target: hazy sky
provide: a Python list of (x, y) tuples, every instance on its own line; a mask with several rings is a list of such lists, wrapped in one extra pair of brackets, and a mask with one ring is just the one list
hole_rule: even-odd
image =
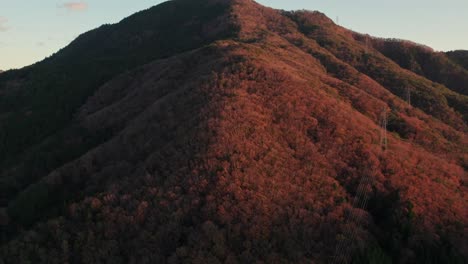
[[(163, 2), (158, 0), (0, 0), (0, 69), (19, 68), (43, 59), (65, 46), (77, 36), (82, 33), (105, 23), (114, 23), (135, 12)], [(262, 4), (276, 8), (287, 9), (300, 9), (319, 10), (335, 20), (338, 16), (340, 24), (356, 31), (382, 37), (394, 37), (412, 40), (432, 47), (437, 50), (468, 49), (468, 0), (335, 0), (258, 0)]]

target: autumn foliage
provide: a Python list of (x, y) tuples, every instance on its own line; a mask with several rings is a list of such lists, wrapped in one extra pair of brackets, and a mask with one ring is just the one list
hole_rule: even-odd
[[(0, 171), (1, 180), (8, 184), (9, 195), (0, 214), (2, 237), (0, 263), (329, 263), (335, 255), (335, 247), (341, 239), (353, 239), (350, 259), (355, 263), (461, 263), (468, 257), (466, 226), (468, 222), (466, 207), (467, 127), (463, 114), (467, 107), (467, 96), (446, 84), (401, 66), (376, 46), (367, 46), (360, 35), (338, 26), (319, 12), (283, 12), (263, 7), (251, 1), (211, 1), (181, 24), (172, 25), (177, 28), (208, 19), (201, 32), (206, 35), (187, 37), (183, 42), (210, 35), (212, 42), (195, 41), (195, 46), (112, 75), (76, 108), (65, 126), (24, 152)], [(352, 207), (363, 176), (370, 179), (365, 191), (369, 200), (366, 208)], [(382, 109), (388, 108), (388, 149), (382, 149), (380, 142)], [(51, 165), (35, 170), (37, 155), (50, 154)], [(190, 1), (177, 0), (154, 8), (181, 8)], [(217, 26), (234, 29), (235, 37), (221, 37)], [(414, 94), (413, 105), (407, 105), (403, 92), (408, 86)], [(13, 80), (6, 80), (8, 72), (0, 76), (0, 87), (11, 87)], [(65, 161), (58, 157), (63, 149), (76, 151)], [(351, 213), (359, 218), (359, 224), (346, 220)], [(355, 231), (352, 238), (344, 236), (349, 228)], [(125, 27), (125, 20), (112, 28)], [(24, 183), (14, 181), (19, 174)]]

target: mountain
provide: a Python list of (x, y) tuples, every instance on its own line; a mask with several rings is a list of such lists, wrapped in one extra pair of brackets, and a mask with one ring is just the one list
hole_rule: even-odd
[(106, 25), (81, 35), (68, 46), (43, 61), (22, 69), (0, 74), (0, 188), (1, 263), (253, 263), (327, 263), (336, 258), (357, 263), (464, 263), (468, 257), (466, 226), (468, 222), (466, 172), (468, 168), (466, 70), (452, 55), (437, 52), (410, 42), (379, 39), (340, 27), (320, 12), (275, 10), (248, 0), (173, 0), (135, 14), (114, 25)]
[(411, 71), (432, 81), (443, 84), (448, 88), (461, 94), (466, 95), (468, 94), (468, 89), (466, 85), (468, 82), (468, 71), (462, 64), (454, 63), (451, 56), (441, 52), (435, 52), (430, 48), (406, 41), (396, 40), (390, 40), (372, 39), (372, 45), (383, 54), (397, 63), (403, 68)]
[(457, 51), (446, 52), (447, 56), (454, 62), (458, 64), (468, 70), (468, 51), (466, 50), (455, 50)]

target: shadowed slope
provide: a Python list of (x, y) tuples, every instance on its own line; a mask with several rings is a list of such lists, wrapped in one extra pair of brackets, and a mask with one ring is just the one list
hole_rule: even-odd
[(433, 81), (443, 84), (450, 89), (464, 95), (468, 95), (468, 73), (466, 69), (451, 60), (449, 58), (445, 53), (439, 52), (435, 52), (431, 49), (426, 47), (409, 42), (394, 40), (382, 40), (373, 38), (370, 40), (372, 46), (378, 50), (383, 54), (397, 63), (402, 67)]
[(0, 158), (3, 168), (17, 161), (17, 157), (31, 146), (58, 132), (67, 125), (76, 111), (98, 87), (118, 74), (160, 58), (169, 57), (178, 53), (200, 47), (214, 40), (233, 36), (235, 29), (226, 16), (228, 7), (226, 3), (212, 1), (213, 3), (202, 1), (170, 1), (131, 16), (114, 25), (105, 25), (80, 36), (68, 46), (49, 58), (32, 66), (2, 74), (0, 78), (0, 128)]
[(456, 63), (468, 70), (468, 51), (464, 50), (456, 50), (458, 51), (454, 51), (448, 52), (446, 53), (449, 58)]
[(170, 1), (131, 16), (114, 25), (106, 25), (82, 35), (65, 48), (46, 60), (20, 70), (5, 72), (0, 78), (0, 165), (2, 166), (0, 206), (4, 205), (16, 193), (55, 168), (78, 157), (92, 147), (109, 138), (108, 130), (98, 134), (90, 134), (70, 122), (78, 109), (96, 89), (119, 74), (156, 59), (169, 57), (184, 51), (200, 47), (216, 39), (232, 37), (236, 31), (235, 26), (229, 18), (229, 6), (221, 1), (204, 2), (182, 1)]

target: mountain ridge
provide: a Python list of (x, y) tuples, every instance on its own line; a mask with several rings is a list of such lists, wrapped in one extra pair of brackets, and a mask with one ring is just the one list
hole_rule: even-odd
[[(117, 34), (120, 30), (108, 28), (124, 25), (123, 40), (138, 39), (140, 28), (137, 24), (153, 21), (157, 31), (173, 20), (158, 20), (158, 15), (190, 12), (171, 26), (179, 28), (192, 27), (196, 33), (182, 38), (195, 39), (193, 46), (186, 49), (173, 48), (171, 56), (149, 48), (148, 62), (143, 59), (145, 54), (110, 61), (128, 61), (128, 70), (117, 70), (103, 80), (71, 110), (69, 119), (45, 138), (39, 137), (33, 147), (19, 148), (23, 154), (2, 163), (2, 206), (9, 205), (3, 218), (9, 218), (9, 224), (1, 226), (8, 238), (1, 246), (5, 263), (31, 259), (52, 262), (58, 258), (78, 263), (109, 262), (251, 262), (258, 260), (273, 262), (328, 262), (335, 253), (334, 249), (349, 227), (358, 230), (352, 258), (402, 262), (459, 261), (466, 252), (466, 236), (460, 228), (468, 221), (462, 207), (466, 200), (466, 123), (461, 116), (467, 97), (405, 69), (375, 48), (363, 45), (363, 39), (318, 13), (277, 11), (250, 1), (203, 1), (204, 5), (195, 11), (191, 8), (199, 2), (178, 0), (169, 2), (133, 16), (114, 26), (107, 26), (80, 37), (62, 54), (55, 55), (54, 59), (79, 57), (92, 58), (81, 55), (90, 39), (98, 43), (100, 33)], [(368, 186), (369, 208), (352, 206), (362, 175), (368, 175), (374, 183)], [(0, 94), (16, 93), (24, 80), (7, 79), (25, 74), (18, 70), (0, 77)], [(389, 109), (389, 146), (386, 150), (379, 146), (381, 113), (384, 108)], [(408, 86), (414, 94), (413, 106), (408, 105), (401, 90)], [(346, 214), (357, 213), (364, 224), (346, 222)], [(12, 106), (3, 104), (0, 115), (6, 115)], [(219, 28), (230, 29), (231, 35), (219, 34)], [(102, 46), (97, 46), (94, 54), (104, 54)], [(2, 134), (2, 145), (12, 135)], [(98, 71), (106, 63), (93, 65)], [(167, 35), (170, 42), (180, 37)]]
[(466, 50), (456, 50), (454, 51), (446, 52), (446, 53), (450, 59), (457, 63), (461, 66), (468, 70), (468, 51)]

